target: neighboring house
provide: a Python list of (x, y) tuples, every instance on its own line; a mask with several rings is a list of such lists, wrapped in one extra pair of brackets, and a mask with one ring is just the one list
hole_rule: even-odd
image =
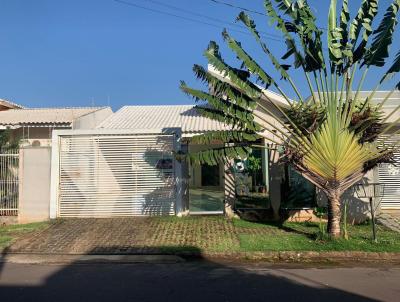
[[(51, 141), (52, 133), (53, 129), (93, 129), (113, 113), (110, 107), (88, 107), (66, 108), (23, 108), (17, 105), (15, 107), (4, 111), (0, 111), (0, 129), (12, 129), (12, 135), (16, 138), (21, 140), (21, 146), (33, 145), (34, 146), (49, 146)], [(0, 105), (2, 105), (1, 100)]]
[(0, 99), (0, 111), (3, 111), (11, 109), (20, 109), (24, 108), (23, 106), (19, 105), (4, 99)]

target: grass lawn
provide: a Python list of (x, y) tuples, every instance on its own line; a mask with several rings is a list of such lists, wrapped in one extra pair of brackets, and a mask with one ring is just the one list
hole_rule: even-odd
[(0, 249), (4, 248), (11, 244), (14, 240), (24, 234), (38, 230), (45, 227), (50, 223), (48, 222), (39, 222), (37, 223), (24, 224), (12, 225), (0, 226)]
[(158, 226), (151, 232), (155, 238), (150, 239), (151, 244), (160, 247), (162, 251), (170, 253), (186, 251), (191, 252), (195, 251), (204, 252), (241, 252), (264, 251), (355, 251), (378, 252), (400, 252), (400, 234), (387, 229), (382, 226), (378, 226), (378, 243), (374, 243), (371, 239), (371, 226), (367, 224), (354, 226), (348, 226), (349, 240), (339, 239), (340, 240), (318, 239), (319, 228), (317, 223), (292, 223), (286, 222), (282, 224), (268, 223), (259, 223), (236, 219), (231, 221), (219, 216), (191, 216), (183, 218), (171, 217), (153, 218), (153, 225)]
[(317, 223), (292, 223), (286, 222), (281, 225), (275, 224), (269, 224), (255, 223), (242, 220), (235, 220), (233, 223), (238, 231), (238, 235), (241, 251), (355, 251), (378, 252), (400, 252), (400, 234), (387, 229), (382, 226), (378, 225), (378, 243), (374, 243), (371, 239), (371, 226), (367, 224), (352, 226), (348, 226), (349, 240), (341, 239), (338, 240), (318, 239), (318, 233), (319, 229)]

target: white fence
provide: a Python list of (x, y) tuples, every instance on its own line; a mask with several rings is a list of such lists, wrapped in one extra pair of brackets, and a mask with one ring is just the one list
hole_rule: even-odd
[(19, 155), (18, 151), (13, 150), (9, 151), (3, 151), (0, 155), (0, 216), (17, 216), (18, 214), (19, 186), (19, 181), (18, 177), (19, 169)]

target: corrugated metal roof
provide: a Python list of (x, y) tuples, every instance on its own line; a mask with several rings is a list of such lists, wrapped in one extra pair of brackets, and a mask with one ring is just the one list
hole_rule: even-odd
[(209, 131), (224, 130), (229, 129), (229, 126), (214, 120), (201, 116), (199, 112), (195, 109), (193, 105), (159, 105), (155, 106), (151, 105), (147, 106), (125, 106), (112, 115), (99, 125), (97, 128), (126, 129), (152, 129), (173, 128), (177, 127), (181, 128), (183, 133), (199, 133)]
[(67, 124), (71, 123), (76, 119), (84, 115), (94, 112), (98, 110), (107, 107), (79, 107), (75, 108), (46, 108), (12, 109), (4, 111), (0, 111), (0, 125), (7, 126), (12, 126), (26, 124)]

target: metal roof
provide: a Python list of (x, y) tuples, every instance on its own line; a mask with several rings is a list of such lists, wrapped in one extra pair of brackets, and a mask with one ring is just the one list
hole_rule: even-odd
[(174, 128), (181, 128), (183, 133), (200, 133), (210, 131), (224, 130), (229, 129), (229, 126), (214, 120), (201, 116), (199, 112), (195, 109), (193, 105), (146, 105), (142, 106), (125, 106), (112, 115), (99, 125), (97, 128), (126, 129), (151, 129)]
[(70, 124), (76, 119), (87, 114), (88, 114), (107, 107), (79, 107), (75, 108), (44, 108), (12, 109), (4, 111), (0, 111), (0, 125), (7, 126), (14, 126), (30, 124)]

